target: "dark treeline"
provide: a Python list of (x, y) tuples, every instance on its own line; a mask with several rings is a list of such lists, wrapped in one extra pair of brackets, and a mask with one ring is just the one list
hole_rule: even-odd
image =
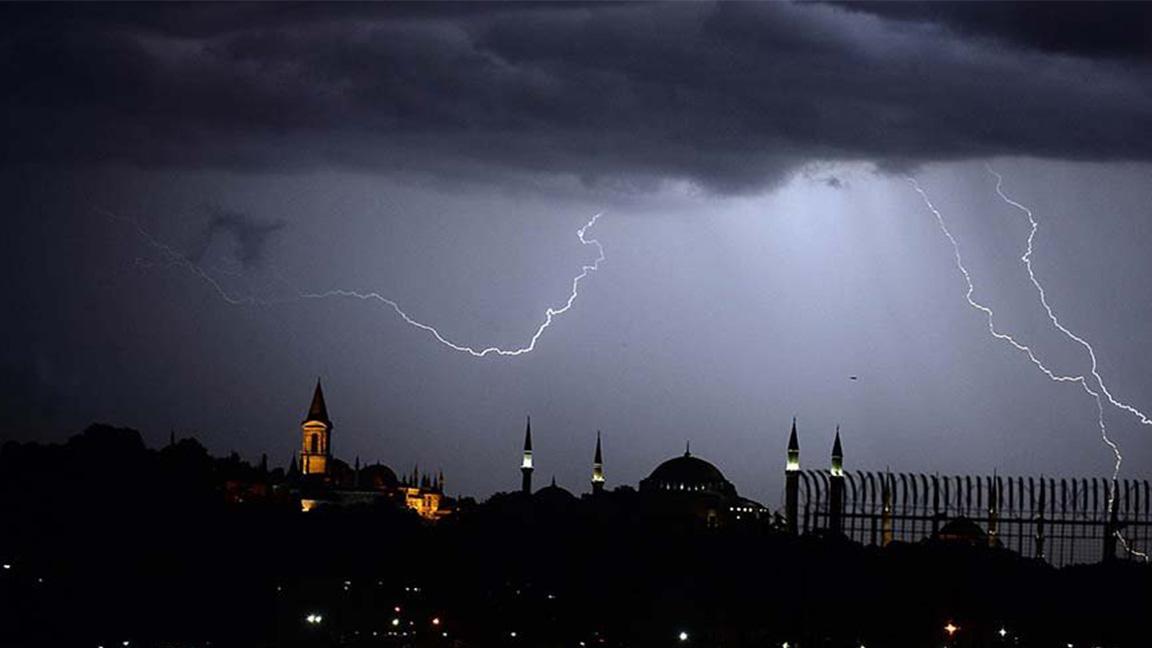
[[(0, 546), (0, 646), (212, 645), (217, 646), (783, 646), (1132, 646), (1147, 646), (1146, 612), (1152, 609), (1152, 567), (1125, 561), (1060, 569), (999, 549), (926, 543), (869, 549), (837, 538), (789, 537), (768, 524), (712, 529), (648, 513), (638, 493), (624, 486), (597, 498), (533, 497), (501, 493), (432, 525), (406, 510), (382, 505), (301, 513), (282, 472), (231, 458), (213, 458), (192, 439), (149, 450), (133, 430), (96, 426), (60, 445), (6, 443), (0, 453), (0, 496), (4, 509)], [(960, 628), (950, 640), (943, 628), (949, 621)]]

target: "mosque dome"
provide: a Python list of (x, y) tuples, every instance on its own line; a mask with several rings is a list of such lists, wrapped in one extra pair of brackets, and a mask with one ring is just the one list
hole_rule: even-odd
[(394, 471), (386, 465), (377, 463), (366, 467), (362, 469), (360, 478), (363, 486), (379, 490), (390, 490), (396, 487), (400, 483)]
[(536, 491), (533, 495), (533, 499), (539, 504), (549, 507), (557, 507), (564, 506), (576, 501), (576, 497), (568, 490), (556, 485), (554, 478), (550, 485)]
[(735, 489), (718, 468), (709, 462), (685, 452), (683, 456), (673, 458), (665, 461), (655, 468), (647, 478), (640, 482), (641, 491), (669, 491), (689, 493), (709, 493), (727, 495), (735, 495)]
[(964, 516), (960, 516), (951, 520), (944, 525), (931, 537), (933, 541), (952, 544), (964, 544), (976, 546), (1000, 546), (999, 540), (995, 538), (990, 539), (988, 533), (976, 522)]

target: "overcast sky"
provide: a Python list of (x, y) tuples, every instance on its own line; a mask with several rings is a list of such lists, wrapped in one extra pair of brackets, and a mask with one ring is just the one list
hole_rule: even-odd
[[(1086, 351), (1051, 327), (1021, 261), (1030, 228), (1024, 214), (998, 198), (988, 164), (1004, 176), (1004, 191), (1037, 216), (1034, 268), (1060, 321), (1095, 346), (1100, 374), (1115, 399), (1152, 411), (1150, 243), (1152, 238), (1152, 8), (1146, 4), (464, 4), (453, 5), (4, 5), (0, 10), (2, 180), (5, 211), (0, 263), (8, 303), (0, 349), (0, 437), (61, 440), (93, 420), (133, 426), (155, 445), (177, 433), (194, 434), (213, 450), (288, 463), (317, 376), (325, 382), (338, 456), (444, 470), (450, 491), (482, 495), (516, 487), (525, 414), (532, 413), (538, 477), (584, 492), (597, 428), (602, 430), (609, 483), (634, 483), (691, 439), (694, 453), (716, 462), (744, 495), (778, 506), (787, 427), (798, 416), (803, 464), (825, 467), (835, 425), (842, 425), (847, 468), (1106, 477), (1113, 459), (1100, 437), (1095, 402), (1075, 384), (1051, 382), (1014, 348), (989, 336), (985, 315), (969, 306), (951, 246), (907, 177), (915, 177), (951, 227), (976, 288), (973, 298), (995, 310), (997, 328), (1018, 337), (1058, 374), (1083, 375), (1092, 367)], [(549, 307), (563, 307), (575, 278), (597, 255), (576, 230), (603, 211), (585, 237), (599, 241), (607, 258), (583, 279), (573, 307), (553, 320), (530, 354), (478, 358), (450, 349), (379, 302), (298, 296), (335, 290), (375, 291), (458, 345), (515, 349), (527, 345)], [(1110, 406), (1104, 421), (1125, 454), (1124, 475), (1152, 477), (1152, 428)]]

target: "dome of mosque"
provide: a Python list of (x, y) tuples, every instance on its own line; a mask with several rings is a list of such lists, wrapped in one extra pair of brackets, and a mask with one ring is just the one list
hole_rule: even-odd
[(672, 491), (690, 493), (715, 493), (729, 495), (735, 495), (735, 489), (718, 468), (711, 463), (685, 452), (683, 456), (673, 458), (665, 461), (655, 468), (648, 478), (642, 480), (640, 486), (642, 491)]

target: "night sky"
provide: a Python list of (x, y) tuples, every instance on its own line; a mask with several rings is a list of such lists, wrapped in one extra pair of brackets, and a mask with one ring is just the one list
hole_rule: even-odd
[[(478, 4), (0, 6), (2, 236), (0, 274), (6, 301), (0, 349), (0, 438), (62, 440), (94, 420), (135, 427), (155, 446), (175, 432), (200, 438), (213, 452), (288, 463), (317, 377), (323, 377), (338, 457), (444, 470), (449, 492), (479, 495), (517, 488), (524, 416), (532, 414), (538, 479), (586, 492), (596, 429), (602, 430), (609, 486), (636, 482), (690, 440), (694, 453), (715, 462), (746, 496), (779, 506), (787, 428), (797, 415), (804, 466), (825, 467), (835, 426), (841, 424), (847, 469), (1107, 477), (1113, 456), (1100, 439), (1095, 402), (1075, 384), (1051, 382), (1010, 345), (990, 337), (984, 315), (968, 305), (950, 244), (906, 176), (915, 177), (948, 221), (982, 302), (995, 310), (997, 327), (1026, 343), (1058, 373), (1087, 373), (1089, 355), (1050, 324), (1021, 261), (1030, 228), (1024, 214), (998, 198), (987, 164), (1004, 176), (1004, 193), (1032, 209), (1039, 223), (1032, 264), (1060, 321), (1095, 346), (1100, 372), (1115, 399), (1152, 411), (1152, 258), (1152, 4)], [(375, 291), (462, 346), (522, 348), (596, 253), (575, 232), (603, 211), (586, 236), (602, 243), (607, 258), (583, 280), (573, 308), (556, 318), (530, 354), (477, 358), (447, 348), (379, 302), (298, 296), (335, 290)], [(1123, 476), (1152, 478), (1152, 427), (1108, 406), (1107, 429), (1125, 454)]]

